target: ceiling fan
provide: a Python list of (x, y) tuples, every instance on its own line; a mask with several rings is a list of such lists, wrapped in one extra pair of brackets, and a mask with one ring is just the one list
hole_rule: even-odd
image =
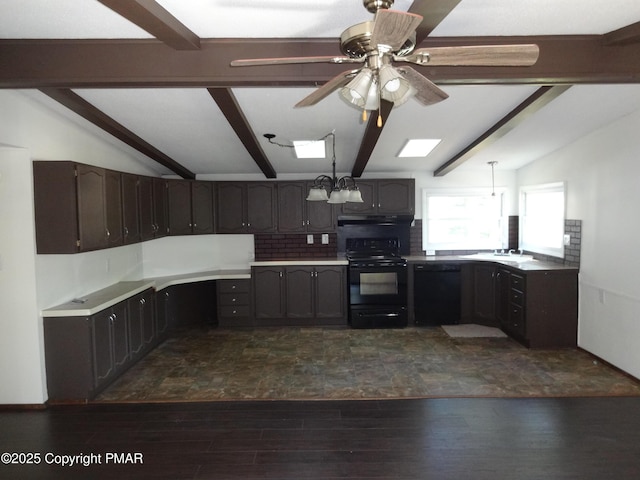
[[(314, 105), (336, 90), (340, 89), (340, 95), (346, 102), (363, 111), (363, 122), (367, 111), (379, 110), (381, 101), (385, 100), (397, 107), (412, 97), (425, 106), (447, 99), (449, 95), (408, 64), (438, 66), (529, 66), (536, 63), (539, 53), (538, 45), (532, 44), (436, 47), (415, 49), (416, 30), (424, 18), (419, 15), (390, 9), (395, 0), (363, 0), (364, 7), (375, 15), (373, 20), (357, 24), (345, 30), (340, 37), (342, 56), (289, 57), (279, 58), (245, 59), (231, 61), (231, 66), (259, 66), (281, 64), (325, 63), (342, 64), (362, 64), (357, 68), (346, 71), (333, 78), (297, 103), (294, 107), (302, 107)], [(392, 62), (401, 62), (406, 65), (395, 67)], [(382, 126), (382, 119), (378, 114), (378, 126)]]

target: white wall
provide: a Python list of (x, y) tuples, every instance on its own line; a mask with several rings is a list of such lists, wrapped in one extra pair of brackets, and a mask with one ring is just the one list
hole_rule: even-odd
[[(0, 90), (0, 234), (0, 404), (38, 404), (46, 401), (46, 375), (44, 365), (41, 309), (66, 301), (76, 296), (102, 288), (119, 280), (142, 275), (142, 249), (140, 245), (75, 255), (36, 255), (33, 211), (32, 160), (71, 160), (138, 174), (158, 175), (142, 157), (97, 133), (95, 128), (71, 113), (64, 117), (45, 106), (48, 100), (41, 93)], [(43, 104), (35, 100), (42, 97)]]
[(31, 178), (31, 165), (27, 149), (0, 148), (0, 371), (0, 404), (40, 404), (46, 397), (46, 391), (43, 365), (42, 344), (42, 323), (39, 319), (36, 298), (36, 272), (34, 259), (35, 245), (35, 232), (33, 222), (33, 194)]
[(143, 274), (145, 278), (149, 278), (191, 272), (224, 269), (247, 269), (250, 261), (254, 260), (254, 244), (253, 235), (197, 235), (194, 236), (166, 237), (143, 243)]
[(519, 170), (517, 183), (524, 185), (563, 181), (567, 181), (567, 218), (582, 220), (582, 238), (579, 317), (579, 346), (636, 377), (640, 377), (640, 284), (638, 277), (640, 262), (640, 250), (637, 243), (640, 238), (640, 219), (636, 210), (640, 204), (640, 136), (637, 129), (640, 124), (640, 112), (635, 112)]

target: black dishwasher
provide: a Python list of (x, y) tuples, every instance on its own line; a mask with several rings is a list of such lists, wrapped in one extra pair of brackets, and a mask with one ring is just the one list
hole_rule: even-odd
[(416, 325), (429, 326), (435, 325), (458, 324), (460, 319), (461, 299), (461, 278), (460, 265), (453, 263), (435, 263), (431, 264), (415, 264), (414, 269), (414, 296), (415, 318)]

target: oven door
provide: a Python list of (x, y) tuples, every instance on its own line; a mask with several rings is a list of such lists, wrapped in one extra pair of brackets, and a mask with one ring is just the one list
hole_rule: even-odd
[(350, 305), (407, 305), (407, 265), (394, 265), (392, 266), (368, 266), (362, 267), (350, 266), (349, 271), (350, 297)]

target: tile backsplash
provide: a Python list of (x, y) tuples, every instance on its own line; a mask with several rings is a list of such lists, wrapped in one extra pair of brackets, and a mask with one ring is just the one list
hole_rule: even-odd
[[(318, 233), (310, 234), (255, 234), (254, 239), (255, 261), (264, 261), (303, 258), (335, 258), (337, 254), (337, 235), (334, 233), (328, 233), (329, 244), (322, 244), (322, 234)], [(309, 244), (307, 239), (308, 235), (313, 236), (313, 243)]]

